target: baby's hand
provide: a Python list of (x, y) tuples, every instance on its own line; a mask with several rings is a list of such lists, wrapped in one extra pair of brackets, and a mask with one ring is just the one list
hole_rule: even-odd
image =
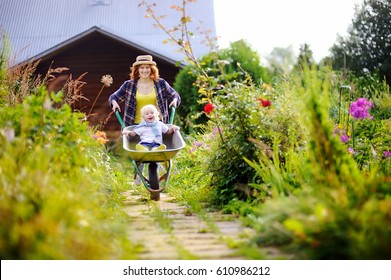
[(136, 134), (136, 132), (134, 131), (123, 131), (122, 134), (127, 136), (127, 137), (131, 136), (135, 136)]

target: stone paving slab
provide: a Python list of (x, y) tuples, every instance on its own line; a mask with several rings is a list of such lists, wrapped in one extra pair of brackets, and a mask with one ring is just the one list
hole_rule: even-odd
[(242, 226), (236, 217), (219, 213), (212, 213), (207, 215), (213, 220), (213, 224), (218, 230), (211, 229), (207, 222), (195, 215), (189, 215), (185, 207), (173, 202), (172, 198), (162, 192), (160, 201), (152, 202), (143, 200), (140, 195), (129, 190), (126, 194), (124, 210), (130, 217), (130, 225), (132, 230), (129, 234), (129, 238), (136, 244), (141, 245), (143, 249), (140, 254), (139, 258), (147, 260), (192, 259), (242, 259), (235, 249), (229, 247), (224, 239), (228, 237), (238, 241), (243, 241), (240, 236), (243, 232), (247, 232), (250, 230)]

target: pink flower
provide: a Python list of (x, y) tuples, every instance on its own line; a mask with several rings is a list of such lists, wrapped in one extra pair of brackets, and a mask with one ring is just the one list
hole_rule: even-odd
[(383, 153), (385, 158), (390, 157), (391, 157), (391, 151), (384, 151)]
[(351, 104), (349, 112), (353, 118), (358, 119), (366, 119), (364, 118), (372, 119), (373, 117), (369, 114), (369, 110), (374, 107), (373, 103), (369, 101), (365, 98), (360, 98), (355, 102), (354, 102)]
[(207, 103), (204, 107), (204, 112), (207, 114), (211, 113), (213, 110), (215, 106), (211, 103)]
[(348, 142), (349, 138), (346, 134), (342, 134), (340, 137), (341, 142), (345, 143)]

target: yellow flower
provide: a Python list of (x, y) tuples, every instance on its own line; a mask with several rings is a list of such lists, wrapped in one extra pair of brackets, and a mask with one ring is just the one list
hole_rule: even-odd
[(270, 90), (271, 88), (271, 86), (269, 84), (265, 83), (263, 83), (262, 86), (263, 89), (266, 90)]
[(103, 138), (98, 138), (97, 141), (101, 144), (106, 144), (104, 143), (108, 142), (108, 140)]
[(101, 131), (96, 131), (96, 133), (91, 136), (96, 139), (97, 139), (97, 140), (100, 144), (104, 144), (108, 142), (110, 140), (108, 140), (105, 132)]
[(112, 79), (111, 75), (105, 75), (104, 76), (103, 75), (101, 79), (101, 83), (103, 83), (105, 87), (107, 87), (111, 86), (111, 85), (113, 82), (113, 77)]

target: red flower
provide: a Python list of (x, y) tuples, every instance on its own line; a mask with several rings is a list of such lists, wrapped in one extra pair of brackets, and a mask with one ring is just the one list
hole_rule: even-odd
[(271, 101), (269, 100), (264, 99), (260, 98), (257, 99), (261, 102), (262, 107), (270, 107), (271, 105)]
[(212, 112), (215, 106), (211, 103), (207, 103), (204, 107), (204, 112), (208, 114)]

